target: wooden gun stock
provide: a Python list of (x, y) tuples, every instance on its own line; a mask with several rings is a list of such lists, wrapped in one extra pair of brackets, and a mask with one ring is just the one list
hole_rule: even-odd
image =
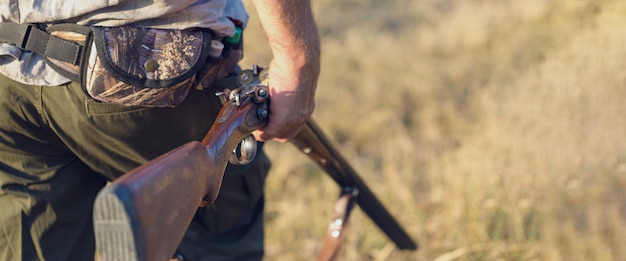
[(310, 119), (291, 142), (320, 166), (342, 189), (351, 188), (356, 189), (358, 194), (355, 196), (355, 200), (358, 205), (374, 222), (396, 245), (399, 249), (406, 250), (417, 250), (417, 245), (400, 225), (380, 202), (373, 193), (336, 149), (331, 144), (319, 127)]
[(224, 105), (209, 132), (201, 143), (196, 141), (190, 142), (137, 168), (117, 179), (99, 193), (94, 204), (94, 225), (96, 236), (97, 253), (102, 260), (142, 260), (151, 261), (169, 260), (174, 253), (194, 215), (198, 206), (212, 203), (218, 195), (225, 169), (229, 159), (239, 143), (253, 131), (265, 125), (267, 118), (267, 90), (254, 85), (253, 90)]

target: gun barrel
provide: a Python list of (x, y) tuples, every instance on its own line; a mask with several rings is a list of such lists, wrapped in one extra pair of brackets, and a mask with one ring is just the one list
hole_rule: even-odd
[(406, 250), (417, 250), (417, 244), (407, 233), (382, 204), (365, 183), (336, 149), (331, 144), (324, 134), (314, 121), (310, 119), (296, 136), (290, 141), (305, 154), (314, 161), (341, 187), (353, 187), (359, 190), (356, 198), (356, 202), (359, 206), (372, 220), (396, 245), (399, 249)]

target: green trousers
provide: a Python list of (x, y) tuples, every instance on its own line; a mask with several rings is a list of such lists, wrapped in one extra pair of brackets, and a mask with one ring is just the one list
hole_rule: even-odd
[[(107, 182), (152, 159), (191, 140), (201, 140), (208, 131), (219, 109), (219, 102), (207, 91), (192, 90), (184, 102), (175, 108), (144, 108), (119, 106), (98, 102), (87, 96), (76, 83), (60, 86), (31, 86), (18, 83), (0, 75), (0, 260), (93, 260), (95, 249), (92, 215), (93, 201), (98, 192)], [(187, 260), (260, 260), (263, 253), (263, 185), (270, 163), (261, 148), (255, 160), (249, 165), (227, 167), (221, 191), (214, 205), (199, 209), (179, 249), (179, 253)]]

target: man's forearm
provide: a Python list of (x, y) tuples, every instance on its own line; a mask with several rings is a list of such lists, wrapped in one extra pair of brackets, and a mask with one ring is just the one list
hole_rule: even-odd
[(315, 23), (309, 0), (254, 0), (255, 5), (262, 25), (267, 35), (270, 47), (274, 55), (274, 59), (281, 61), (287, 59), (300, 65), (304, 65), (308, 63), (319, 63), (320, 49), (320, 42), (316, 24)]
[(286, 141), (295, 135), (301, 127), (309, 118), (313, 112), (315, 105), (314, 99), (318, 77), (320, 73), (320, 40), (309, 0), (254, 0), (261, 23), (266, 33), (273, 56), (269, 71), (269, 88), (271, 97), (269, 122), (267, 126), (254, 133), (256, 138), (262, 140), (275, 139), (281, 141)]

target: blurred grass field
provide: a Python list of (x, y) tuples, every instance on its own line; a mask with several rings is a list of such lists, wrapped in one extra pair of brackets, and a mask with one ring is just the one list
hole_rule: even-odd
[[(626, 1), (542, 0), (463, 1), (441, 0), (404, 1), (346, 0), (313, 0), (322, 40), (323, 62), (314, 118), (389, 210), (421, 245), (417, 252), (400, 252), (357, 207), (353, 212), (351, 229), (341, 255), (344, 260), (626, 260), (626, 77)], [(270, 142), (266, 147), (274, 163), (267, 185), (266, 260), (313, 260), (319, 251), (332, 207), (339, 193), (338, 188), (319, 168), (290, 145)], [(242, 66), (267, 65), (271, 56), (249, 0), (251, 18)]]

